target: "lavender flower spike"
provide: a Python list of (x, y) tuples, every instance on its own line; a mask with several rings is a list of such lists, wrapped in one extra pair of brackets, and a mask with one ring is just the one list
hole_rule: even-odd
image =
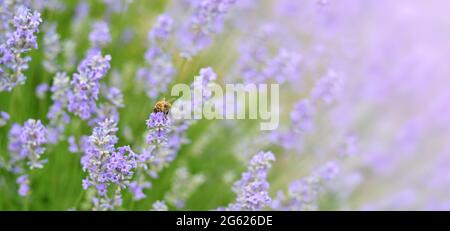
[(153, 203), (152, 207), (152, 211), (168, 211), (168, 207), (167, 206), (164, 202), (165, 201), (157, 201)]
[(149, 43), (151, 44), (145, 55), (146, 67), (140, 68), (137, 73), (138, 79), (145, 85), (145, 89), (149, 98), (154, 99), (163, 92), (167, 91), (168, 86), (173, 79), (176, 73), (176, 69), (172, 62), (172, 57), (168, 51), (167, 53), (167, 45), (173, 29), (173, 19), (165, 15), (160, 15), (157, 19), (156, 24), (148, 34)]
[(40, 160), (41, 155), (42, 155), (46, 149), (42, 146), (47, 143), (47, 130), (42, 124), (40, 120), (29, 119), (25, 122), (23, 126), (16, 124), (11, 128), (9, 135), (10, 144), (9, 145), (9, 150), (13, 155), (11, 161), (15, 163), (20, 160), (24, 159), (28, 160), (27, 164), (32, 168), (42, 168), (44, 161)]
[(50, 73), (54, 73), (59, 69), (59, 65), (57, 63), (57, 59), (59, 54), (61, 53), (62, 49), (60, 41), (60, 37), (56, 30), (56, 25), (54, 22), (53, 24), (47, 25), (44, 27), (45, 33), (43, 41), (44, 42), (43, 46), (45, 51), (44, 54), (44, 58), (43, 65), (46, 70)]
[(10, 118), (9, 114), (7, 112), (1, 111), (0, 112), (0, 127), (5, 126)]
[(180, 30), (180, 35), (176, 37), (181, 39), (178, 42), (179, 47), (182, 49), (181, 56), (185, 58), (190, 58), (209, 46), (211, 43), (213, 35), (220, 33), (223, 23), (224, 17), (232, 6), (235, 4), (236, 0), (202, 0), (197, 4), (191, 17), (186, 25)]
[[(117, 130), (116, 123), (112, 120), (107, 119), (94, 128), (93, 134), (89, 138), (88, 146), (85, 151), (85, 155), (81, 159), (83, 170), (87, 172), (88, 176), (82, 183), (84, 190), (91, 187), (96, 189), (97, 195), (93, 200), (95, 210), (106, 210), (111, 209), (121, 204), (121, 191), (127, 187), (136, 167), (136, 154), (127, 146), (116, 148), (114, 147), (118, 140), (116, 134)], [(114, 193), (114, 197), (110, 198), (108, 194), (108, 189), (110, 185), (115, 185), (116, 189)]]
[(89, 35), (89, 39), (92, 44), (93, 47), (97, 48), (101, 48), (105, 46), (109, 43), (111, 42), (111, 37), (108, 24), (106, 22), (102, 21), (98, 21), (93, 24), (92, 29), (92, 30)]
[(102, 56), (100, 52), (97, 52), (90, 55), (82, 61), (78, 67), (78, 73), (75, 74), (71, 82), (72, 90), (69, 95), (69, 99), (68, 110), (77, 115), (84, 120), (90, 118), (91, 114), (95, 112), (97, 108), (96, 101), (98, 97), (100, 89), (100, 81), (106, 74), (110, 68), (111, 55)]
[(27, 52), (33, 49), (37, 49), (37, 38), (36, 34), (38, 31), (38, 27), (42, 21), (38, 12), (32, 12), (27, 8), (22, 6), (18, 8), (13, 19), (13, 24), (15, 28), (15, 32), (9, 33), (5, 43), (0, 44), (0, 91), (11, 91), (11, 89), (17, 85), (24, 83), (26, 78), (22, 72), (28, 69), (28, 62), (32, 59), (29, 57), (22, 57), (22, 54)]
[(150, 131), (147, 136), (146, 141), (148, 144), (152, 144), (157, 145), (167, 141), (167, 134), (169, 131), (171, 121), (167, 115), (163, 112), (152, 112), (149, 118), (146, 122), (147, 126), (150, 130)]
[(341, 76), (333, 70), (329, 70), (324, 77), (323, 77), (317, 81), (315, 87), (312, 92), (312, 98), (317, 101), (321, 101), (326, 104), (330, 104), (334, 102), (337, 98), (338, 97), (340, 92), (341, 92), (343, 81)]
[(28, 195), (30, 192), (29, 184), (30, 184), (28, 177), (28, 175), (24, 174), (26, 175), (22, 175), (17, 178), (16, 183), (19, 184), (19, 189), (18, 191), (19, 195), (23, 197)]
[(271, 203), (271, 198), (268, 193), (269, 184), (267, 181), (267, 177), (268, 171), (271, 167), (271, 163), (275, 160), (275, 156), (270, 152), (260, 152), (251, 158), (249, 163), (248, 170), (242, 174), (242, 178), (233, 185), (233, 190), (237, 195), (236, 201), (228, 206), (227, 210), (246, 210), (253, 211), (262, 210)]

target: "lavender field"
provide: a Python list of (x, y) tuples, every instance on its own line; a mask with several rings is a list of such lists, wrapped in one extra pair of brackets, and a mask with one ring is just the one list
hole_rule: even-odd
[[(450, 210), (450, 114), (450, 17), (447, 11), (450, 4), (443, 0), (152, 0), (0, 0), (0, 210), (171, 210), (286, 210), (291, 211), (322, 210)], [(245, 86), (244, 98), (226, 90), (228, 86)], [(173, 95), (177, 88), (189, 93)]]

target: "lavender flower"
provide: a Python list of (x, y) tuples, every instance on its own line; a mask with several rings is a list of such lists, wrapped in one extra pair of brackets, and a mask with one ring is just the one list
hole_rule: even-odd
[(98, 21), (94, 23), (93, 22), (92, 29), (89, 35), (89, 39), (91, 43), (94, 48), (101, 48), (105, 46), (109, 43), (111, 42), (111, 37), (108, 24), (104, 21)]
[(147, 127), (150, 131), (147, 136), (146, 140), (147, 144), (152, 144), (157, 145), (167, 141), (167, 134), (170, 128), (171, 123), (169, 118), (165, 113), (161, 112), (152, 112), (150, 115), (149, 119), (146, 121)]
[(159, 15), (154, 26), (150, 32), (148, 34), (149, 41), (156, 44), (161, 45), (167, 42), (168, 42), (169, 39), (173, 29), (173, 25), (174, 23), (172, 18), (167, 15)]
[(62, 43), (63, 48), (63, 54), (64, 62), (63, 66), (64, 70), (68, 71), (73, 69), (75, 67), (77, 60), (76, 49), (76, 45), (74, 41), (72, 40), (67, 40)]
[(0, 112), (0, 127), (5, 126), (10, 118), (9, 114), (7, 112), (1, 111)]
[(339, 75), (333, 70), (329, 70), (325, 76), (324, 76), (316, 82), (315, 88), (313, 90), (311, 94), (313, 99), (317, 101), (321, 101), (326, 104), (330, 104), (334, 102), (339, 95), (341, 91), (342, 85), (342, 77)]
[(44, 98), (46, 93), (47, 93), (49, 89), (49, 85), (46, 83), (41, 83), (43, 84), (39, 84), (36, 88), (36, 96), (41, 99), (43, 99)]
[(263, 83), (272, 80), (280, 84), (287, 82), (293, 83), (297, 83), (300, 78), (300, 63), (302, 59), (301, 55), (294, 51), (289, 51), (288, 48), (283, 48), (273, 42), (272, 35), (279, 32), (274, 29), (274, 25), (264, 25), (257, 31), (256, 35), (252, 34), (249, 42), (241, 44), (239, 48), (240, 55), (237, 64), (238, 75), (243, 77), (244, 82), (249, 83)]
[(29, 119), (25, 122), (23, 126), (17, 125), (19, 124), (14, 124), (10, 131), (9, 136), (10, 141), (9, 146), (9, 150), (13, 156), (11, 160), (13, 164), (14, 164), (23, 159), (27, 159), (28, 160), (27, 164), (29, 165), (31, 169), (36, 168), (42, 168), (44, 161), (40, 160), (41, 155), (44, 153), (45, 149), (43, 146), (47, 143), (47, 133), (46, 129), (42, 124), (40, 120)]
[(287, 195), (282, 191), (278, 191), (276, 198), (273, 201), (271, 205), (272, 209), (277, 210), (290, 210), (294, 211), (311, 210), (318, 210), (317, 200), (320, 194), (324, 189), (325, 183), (335, 178), (340, 171), (338, 163), (334, 161), (330, 161), (316, 171), (305, 177), (299, 180), (293, 182), (289, 185)]
[(59, 72), (54, 76), (52, 87), (49, 89), (52, 93), (52, 97), (53, 103), (48, 112), (46, 117), (50, 120), (49, 127), (49, 140), (51, 143), (55, 143), (61, 138), (61, 134), (63, 133), (65, 125), (70, 122), (70, 118), (67, 112), (66, 112), (69, 99), (70, 91), (70, 80), (65, 72)]
[(271, 198), (268, 193), (269, 185), (267, 181), (267, 177), (268, 171), (271, 167), (271, 163), (275, 160), (275, 156), (270, 152), (259, 152), (250, 160), (249, 165), (247, 171), (243, 173), (241, 179), (233, 184), (233, 190), (237, 195), (236, 201), (228, 206), (227, 210), (247, 210), (254, 211), (263, 209), (271, 203)]
[(356, 154), (358, 150), (358, 136), (354, 133), (350, 133), (345, 136), (344, 140), (341, 145), (339, 154), (342, 156), (352, 156)]
[(213, 35), (220, 33), (223, 23), (224, 17), (232, 6), (235, 4), (236, 0), (203, 0), (195, 5), (193, 13), (187, 23), (181, 28), (180, 33), (177, 37), (179, 46), (182, 51), (181, 56), (188, 59), (195, 55), (210, 45)]
[(80, 150), (77, 143), (76, 142), (75, 137), (73, 136), (69, 136), (68, 138), (69, 148), (69, 152), (74, 153), (76, 153), (80, 151)]
[(165, 201), (157, 201), (153, 203), (152, 207), (152, 211), (168, 211), (168, 207), (167, 206), (164, 202)]
[(166, 47), (172, 31), (173, 20), (165, 14), (158, 17), (156, 24), (148, 34), (149, 41), (151, 45), (144, 56), (148, 66), (139, 69), (137, 74), (138, 80), (144, 83), (146, 92), (150, 99), (155, 99), (160, 94), (167, 91), (168, 86), (173, 79), (176, 73), (176, 70), (172, 62), (172, 58)]
[(314, 109), (309, 100), (305, 99), (307, 100), (302, 100), (296, 103), (293, 110), (290, 115), (291, 117), (292, 125), (294, 129), (294, 131), (301, 132), (307, 132), (312, 130), (314, 126), (314, 120), (313, 116), (314, 112)]
[(95, 118), (94, 118), (89, 122), (92, 126), (92, 124), (96, 124), (106, 119), (110, 119), (115, 121), (119, 121), (119, 114), (118, 109), (124, 107), (123, 100), (123, 95), (120, 89), (115, 87), (107, 87), (106, 85), (102, 85), (101, 89), (100, 93), (101, 92), (103, 96), (106, 100), (105, 102), (101, 103), (95, 112)]
[[(191, 86), (193, 96), (192, 97), (193, 101), (192, 104), (192, 109), (195, 113), (196, 111), (199, 112), (203, 109), (203, 102), (205, 102), (212, 97), (212, 91), (210, 87), (211, 84), (217, 79), (217, 75), (211, 67), (206, 67), (208, 68), (202, 68), (200, 71), (199, 76), (196, 76)], [(199, 95), (203, 98), (199, 99), (198, 100), (195, 96)]]
[[(95, 127), (93, 133), (89, 138), (89, 142), (81, 161), (84, 171), (88, 172), (88, 177), (82, 181), (83, 188), (86, 189), (91, 187), (96, 189), (97, 195), (93, 200), (95, 210), (102, 210), (111, 209), (121, 204), (121, 191), (127, 187), (136, 167), (136, 155), (129, 146), (120, 147), (116, 149), (114, 146), (118, 141), (116, 134), (118, 130), (114, 121), (108, 119), (103, 122), (99, 123), (98, 127)], [(112, 200), (108, 195), (108, 187), (115, 184), (116, 188)]]
[(18, 193), (20, 196), (24, 197), (28, 195), (29, 195), (30, 191), (30, 187), (29, 186), (30, 182), (28, 178), (28, 175), (24, 174), (26, 175), (22, 175), (17, 178), (16, 183), (19, 184), (19, 188)]
[(106, 74), (110, 67), (111, 56), (107, 55), (103, 57), (99, 51), (98, 53), (90, 54), (87, 58), (82, 61), (78, 67), (78, 73), (75, 74), (71, 82), (72, 89), (69, 96), (68, 110), (77, 115), (84, 120), (90, 118), (91, 114), (95, 112), (97, 108), (96, 103), (100, 89), (100, 81)]
[[(173, 123), (169, 114), (165, 114), (161, 112), (153, 112), (147, 122), (147, 126), (150, 130), (146, 138), (146, 141), (149, 146), (143, 150), (140, 156), (141, 161), (140, 162), (142, 167), (151, 177), (155, 178), (158, 176), (158, 172), (160, 171), (174, 160), (182, 144), (187, 143), (186, 131), (194, 122), (191, 120), (174, 120)], [(192, 92), (200, 90), (199, 94), (202, 96), (203, 100), (208, 100), (212, 95), (209, 85), (217, 78), (216, 73), (210, 68), (201, 68), (199, 77), (197, 76), (191, 86)], [(194, 101), (193, 110), (201, 110), (201, 103)]]
[(38, 31), (38, 26), (42, 21), (38, 12), (31, 12), (27, 7), (19, 7), (15, 13), (13, 20), (13, 24), (15, 28), (14, 32), (9, 34), (7, 40), (2, 44), (0, 44), (0, 91), (9, 91), (17, 85), (24, 83), (26, 78), (22, 72), (28, 69), (28, 63), (31, 59), (29, 56), (22, 57), (22, 54), (28, 52), (33, 49), (37, 49), (36, 34)]
[(129, 184), (129, 189), (133, 196), (133, 199), (136, 200), (140, 200), (145, 198), (146, 197), (143, 191), (143, 190), (151, 187), (151, 183), (149, 182), (137, 183), (139, 182), (134, 181)]
[(44, 41), (43, 47), (45, 51), (44, 56), (43, 65), (46, 70), (50, 73), (55, 73), (59, 68), (59, 66), (57, 62), (57, 58), (58, 56), (61, 52), (62, 48), (61, 49), (60, 37), (58, 33), (56, 31), (56, 25), (57, 24), (53, 23), (49, 25), (47, 25), (44, 29), (45, 34), (44, 36), (43, 43)]

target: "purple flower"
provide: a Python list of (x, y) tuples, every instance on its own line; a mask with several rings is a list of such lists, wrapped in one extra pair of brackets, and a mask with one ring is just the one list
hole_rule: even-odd
[(294, 181), (289, 185), (287, 191), (287, 195), (282, 191), (278, 191), (276, 198), (272, 201), (271, 208), (275, 210), (289, 210), (293, 211), (314, 210), (318, 210), (317, 200), (320, 194), (324, 190), (325, 183), (335, 178), (339, 171), (339, 166), (338, 162), (334, 161), (330, 161), (320, 168), (309, 175), (299, 180)]
[(96, 124), (106, 119), (110, 119), (119, 122), (119, 114), (118, 109), (124, 107), (123, 100), (123, 95), (120, 89), (115, 87), (107, 87), (106, 85), (102, 85), (100, 92), (102, 93), (102, 95), (106, 100), (106, 102), (101, 103), (95, 112), (95, 118), (89, 121), (90, 125)]
[(0, 127), (5, 126), (10, 118), (9, 114), (7, 112), (1, 111), (0, 112)]
[(167, 206), (164, 202), (165, 201), (157, 201), (153, 203), (152, 207), (152, 211), (168, 211), (168, 207)]
[(271, 78), (276, 80), (276, 82), (281, 84), (287, 81), (293, 82), (298, 80), (300, 76), (300, 69), (299, 65), (302, 58), (298, 53), (290, 52), (285, 49), (280, 49), (277, 55), (267, 61), (267, 63), (263, 70), (262, 74), (266, 77), (263, 78), (267, 79)]
[(38, 12), (32, 12), (27, 8), (22, 6), (17, 8), (12, 22), (16, 31), (7, 34), (6, 42), (0, 44), (0, 91), (9, 91), (17, 85), (24, 83), (26, 78), (23, 73), (28, 67), (28, 63), (31, 59), (29, 56), (23, 57), (21, 55), (33, 49), (37, 49), (36, 35), (38, 31), (38, 26), (42, 21)]
[(68, 138), (69, 148), (69, 152), (73, 153), (77, 153), (79, 151), (78, 144), (77, 144), (74, 136), (69, 136)]
[(233, 186), (233, 190), (237, 195), (236, 201), (228, 206), (227, 210), (247, 210), (254, 211), (263, 209), (271, 203), (271, 198), (268, 193), (269, 185), (267, 181), (267, 177), (268, 171), (271, 167), (271, 163), (275, 160), (275, 156), (270, 152), (259, 152), (250, 160), (249, 165), (247, 171), (243, 173), (240, 180), (236, 182)]
[(53, 103), (50, 107), (46, 117), (50, 120), (49, 125), (49, 132), (52, 136), (49, 136), (49, 142), (56, 143), (61, 137), (61, 135), (64, 131), (64, 126), (70, 122), (70, 118), (67, 112), (66, 112), (69, 99), (70, 91), (70, 82), (69, 78), (65, 72), (57, 72), (53, 80), (53, 83), (50, 89), (52, 96)]
[(49, 90), (49, 85), (46, 83), (41, 83), (43, 84), (39, 84), (36, 88), (36, 94), (38, 98), (42, 99), (46, 96), (45, 95)]
[(89, 35), (89, 39), (93, 47), (100, 48), (104, 47), (105, 46), (109, 43), (111, 42), (111, 37), (108, 24), (104, 21), (98, 21), (93, 23), (92, 28), (92, 29)]
[(147, 127), (150, 131), (147, 136), (146, 140), (147, 144), (160, 144), (164, 142), (167, 142), (167, 133), (169, 132), (170, 128), (171, 122), (169, 118), (165, 113), (161, 112), (152, 112), (150, 115), (149, 119), (146, 121)]
[(148, 34), (149, 41), (152, 43), (162, 43), (167, 41), (173, 29), (173, 25), (174, 23), (172, 18), (167, 15), (159, 15), (157, 19), (155, 24), (151, 31)]
[(342, 144), (341, 145), (339, 154), (343, 156), (352, 156), (356, 154), (358, 150), (358, 137), (355, 133), (351, 133), (346, 135)]
[(156, 24), (148, 34), (150, 44), (151, 44), (145, 55), (146, 67), (140, 68), (137, 73), (137, 79), (144, 84), (146, 92), (150, 99), (154, 99), (162, 93), (167, 91), (168, 86), (173, 79), (176, 73), (176, 70), (172, 62), (172, 57), (166, 48), (172, 29), (173, 20), (169, 17), (165, 15), (162, 15), (158, 17)]
[(290, 115), (291, 117), (292, 124), (294, 131), (299, 132), (307, 132), (312, 130), (314, 126), (314, 109), (309, 100), (305, 99), (306, 100), (301, 100), (295, 104), (294, 108)]
[(247, 42), (239, 44), (239, 58), (236, 64), (237, 68), (237, 75), (242, 76), (244, 83), (264, 83), (269, 81), (273, 81), (280, 84), (287, 82), (289, 83), (298, 84), (301, 76), (301, 70), (300, 65), (302, 60), (302, 56), (292, 48), (280, 43), (274, 39), (274, 34), (280, 34), (279, 28), (272, 24), (263, 24), (256, 31), (248, 35), (245, 38)]
[(187, 23), (183, 26), (179, 32), (178, 39), (178, 45), (182, 51), (180, 55), (186, 58), (190, 58), (209, 46), (211, 42), (213, 35), (220, 33), (221, 29), (223, 26), (223, 18), (229, 10), (229, 8), (237, 1), (233, 0), (203, 0), (194, 6), (194, 11)]
[(56, 31), (56, 25), (57, 24), (53, 23), (44, 27), (44, 29), (45, 34), (43, 40), (43, 47), (45, 51), (44, 54), (43, 67), (50, 73), (55, 73), (59, 68), (57, 61), (58, 56), (61, 52), (62, 51), (59, 34)]
[[(202, 68), (200, 71), (199, 76), (196, 76), (192, 84), (191, 85), (191, 89), (193, 89), (193, 97), (196, 93), (201, 95), (202, 97), (201, 101), (195, 99), (194, 97), (193, 103), (193, 110), (201, 110), (202, 108), (202, 104), (207, 100), (212, 97), (212, 91), (209, 86), (212, 83), (217, 79), (217, 75), (211, 67), (206, 67), (208, 68)], [(200, 91), (201, 92), (196, 92), (196, 91)]]
[(111, 56), (107, 55), (103, 57), (99, 51), (98, 53), (90, 54), (87, 58), (82, 61), (78, 67), (78, 73), (75, 74), (71, 82), (72, 89), (69, 95), (68, 110), (77, 115), (84, 120), (90, 118), (92, 113), (95, 113), (97, 108), (96, 101), (97, 101), (100, 89), (100, 81), (106, 74), (110, 67)]
[(311, 94), (312, 98), (317, 101), (321, 101), (326, 104), (330, 104), (334, 102), (336, 100), (340, 93), (342, 88), (342, 77), (339, 75), (333, 70), (329, 70), (325, 76), (324, 76), (316, 82), (315, 88), (313, 90)]
[(328, 181), (334, 179), (339, 172), (340, 172), (340, 168), (337, 162), (333, 161), (329, 161), (331, 162), (327, 162), (319, 171), (320, 176), (322, 180)]
[(19, 188), (18, 192), (20, 196), (24, 197), (28, 195), (29, 195), (30, 190), (29, 185), (30, 181), (29, 183), (28, 175), (24, 174), (26, 175), (22, 175), (17, 178), (16, 183), (19, 184)]
[(133, 196), (133, 199), (137, 201), (138, 200), (144, 199), (146, 197), (143, 191), (143, 190), (151, 187), (151, 183), (149, 182), (139, 183), (135, 181), (133, 181), (128, 185), (129, 187), (129, 189)]
[(9, 136), (10, 141), (9, 146), (9, 150), (12, 155), (11, 161), (16, 164), (19, 160), (26, 159), (28, 160), (27, 164), (29, 165), (31, 169), (36, 168), (42, 168), (44, 161), (40, 160), (41, 155), (44, 153), (45, 149), (43, 146), (47, 143), (47, 130), (42, 124), (40, 120), (29, 119), (25, 122), (23, 126), (17, 125), (19, 124), (14, 124), (10, 131)]
[[(108, 209), (112, 208), (116, 205), (121, 204), (121, 190), (126, 188), (129, 183), (129, 181), (132, 177), (137, 164), (136, 161), (136, 155), (129, 146), (120, 147), (116, 149), (114, 146), (119, 141), (116, 135), (117, 129), (115, 122), (107, 119), (103, 122), (99, 123), (98, 127), (95, 127), (93, 133), (89, 138), (88, 145), (84, 151), (84, 155), (81, 160), (83, 170), (87, 172), (88, 176), (82, 183), (84, 188), (92, 187), (96, 188), (98, 197), (96, 201), (94, 201), (94, 209)], [(117, 186), (114, 197), (112, 199), (108, 197), (108, 185), (115, 185)]]

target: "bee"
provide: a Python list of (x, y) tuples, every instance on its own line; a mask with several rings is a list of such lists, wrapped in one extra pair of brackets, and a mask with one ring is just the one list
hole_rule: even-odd
[(159, 112), (163, 112), (166, 116), (169, 112), (171, 107), (171, 103), (170, 103), (164, 99), (159, 101), (155, 104), (155, 105), (153, 109), (154, 114), (155, 113)]

